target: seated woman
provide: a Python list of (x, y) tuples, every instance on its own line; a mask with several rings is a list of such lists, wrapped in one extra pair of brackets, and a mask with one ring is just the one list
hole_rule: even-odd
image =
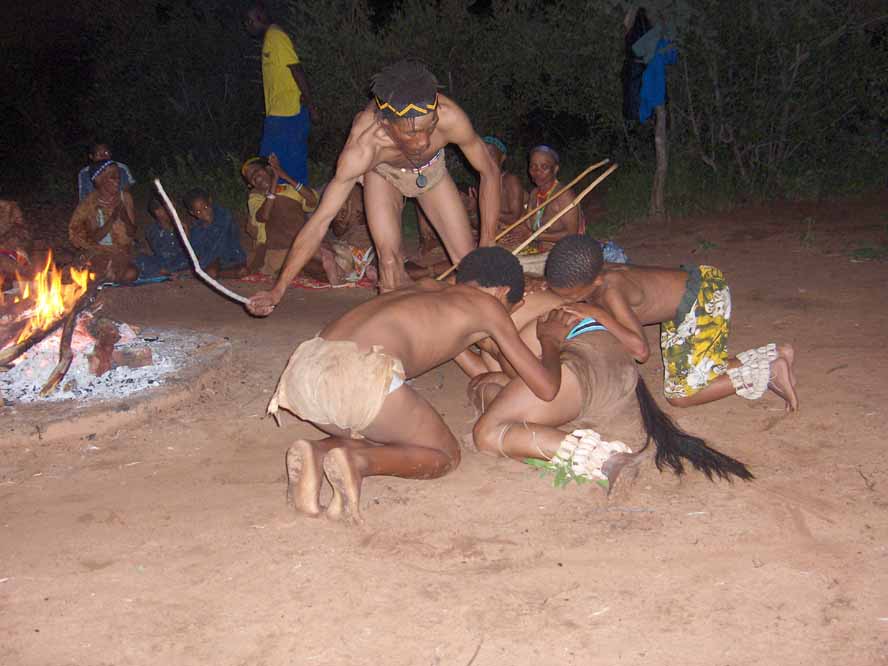
[[(534, 185), (529, 194), (528, 208), (532, 209), (544, 203), (561, 185), (557, 177), (560, 167), (560, 159), (558, 153), (548, 145), (539, 145), (531, 150), (529, 161), (529, 174)], [(565, 214), (551, 227), (538, 237), (532, 245), (534, 251), (543, 253), (549, 251), (557, 241), (566, 236), (578, 233), (585, 233), (585, 225), (579, 208), (575, 207)], [(522, 236), (520, 241), (511, 244), (502, 239), (507, 247), (514, 247), (540, 228), (570, 204), (576, 196), (574, 189), (569, 189), (546, 205), (527, 221), (525, 227), (515, 236)]]
[(133, 282), (138, 276), (138, 270), (133, 262), (133, 246), (136, 230), (133, 199), (130, 192), (120, 190), (120, 169), (115, 161), (108, 159), (90, 165), (89, 176), (95, 189), (84, 197), (74, 212), (69, 223), (69, 237), (71, 242), (81, 253), (101, 279), (119, 282)]
[[(306, 223), (308, 215), (318, 206), (319, 195), (310, 187), (293, 179), (282, 169), (276, 156), (272, 154), (269, 158), (257, 157), (245, 161), (240, 172), (250, 189), (248, 200), (249, 219), (247, 232), (254, 241), (253, 253), (249, 263), (249, 272), (274, 276), (280, 271), (293, 240)], [(311, 277), (339, 285), (344, 280), (341, 269), (336, 264), (333, 250), (327, 245), (322, 247), (302, 272)]]
[(32, 241), (30, 233), (25, 225), (21, 210), (15, 201), (5, 200), (0, 200), (0, 288), (4, 288), (15, 280), (17, 275), (25, 278), (29, 278), (32, 259)]

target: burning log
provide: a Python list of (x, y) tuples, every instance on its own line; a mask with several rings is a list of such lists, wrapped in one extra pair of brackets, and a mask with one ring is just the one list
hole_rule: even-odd
[(70, 367), (73, 357), (73, 352), (71, 348), (71, 343), (76, 322), (79, 312), (73, 311), (66, 316), (60, 342), (59, 360), (40, 392), (41, 397), (45, 397), (52, 393), (65, 375)]
[[(96, 294), (96, 287), (95, 282), (75, 303), (68, 315), (57, 320), (48, 326), (33, 333), (24, 340), (18, 343), (0, 351), (0, 366), (6, 366), (16, 359), (56, 330), (59, 326), (68, 321), (69, 317), (73, 314), (73, 320), (76, 321), (76, 314), (94, 302)], [(70, 338), (68, 344), (70, 345)]]

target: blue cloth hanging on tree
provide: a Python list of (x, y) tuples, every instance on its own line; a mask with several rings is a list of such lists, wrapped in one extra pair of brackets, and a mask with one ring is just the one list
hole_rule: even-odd
[[(666, 66), (677, 63), (677, 50), (671, 41), (660, 37), (656, 43), (656, 48), (646, 67), (642, 77), (639, 108), (639, 120), (643, 123), (649, 118), (655, 107), (666, 104)], [(638, 52), (638, 43), (632, 48)], [(648, 32), (645, 37), (652, 34), (653, 30)]]

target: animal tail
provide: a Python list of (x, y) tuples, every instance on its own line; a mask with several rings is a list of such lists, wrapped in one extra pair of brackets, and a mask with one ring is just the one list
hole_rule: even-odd
[(744, 464), (707, 446), (704, 440), (685, 432), (675, 424), (671, 418), (659, 408), (649, 391), (643, 379), (639, 376), (636, 388), (636, 394), (642, 419), (648, 438), (645, 449), (652, 438), (656, 445), (655, 464), (661, 472), (664, 466), (669, 466), (678, 476), (684, 473), (683, 458), (692, 464), (694, 468), (704, 473), (709, 480), (713, 480), (713, 475), (732, 482), (731, 474), (747, 481), (755, 478)]

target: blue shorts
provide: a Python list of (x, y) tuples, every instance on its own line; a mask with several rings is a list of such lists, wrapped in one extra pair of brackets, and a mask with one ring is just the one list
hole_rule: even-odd
[(309, 186), (307, 166), (307, 144), (310, 127), (310, 120), (308, 111), (304, 106), (298, 115), (290, 116), (266, 116), (264, 121), (263, 134), (260, 146), (260, 155), (267, 157), (273, 153), (277, 156), (282, 168), (294, 179)]

